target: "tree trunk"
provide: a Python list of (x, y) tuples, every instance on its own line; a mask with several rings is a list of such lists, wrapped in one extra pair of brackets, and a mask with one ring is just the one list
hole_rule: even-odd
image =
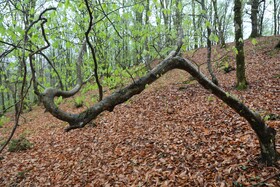
[(163, 15), (163, 20), (165, 28), (165, 43), (166, 45), (170, 45), (171, 43), (171, 39), (169, 35), (171, 30), (169, 19), (169, 15), (170, 16), (167, 10), (170, 8), (169, 5), (171, 2), (168, 0), (160, 0), (161, 9), (162, 17)]
[[(149, 28), (149, 15), (150, 7), (150, 3), (149, 1), (151, 0), (146, 0), (145, 9), (145, 25), (146, 29)], [(151, 58), (150, 54), (147, 53), (145, 56), (145, 65), (147, 70), (151, 70), (152, 69), (151, 66)], [(146, 36), (144, 47), (145, 51), (149, 51), (149, 38)]]
[(245, 60), (243, 46), (244, 45), (243, 40), (242, 21), (242, 5), (241, 0), (235, 0), (234, 10), (234, 14), (235, 32), (235, 46), (237, 50), (236, 59), (236, 72), (237, 82), (236, 87), (241, 90), (244, 89), (246, 89), (247, 85), (247, 83), (245, 73)]
[(177, 38), (178, 37), (181, 35), (182, 25), (182, 0), (179, 0), (175, 1), (175, 17), (173, 19), (174, 26), (176, 30), (177, 34)]
[[(218, 14), (217, 1), (218, 0), (212, 0), (212, 2), (214, 10), (214, 23), (215, 27), (217, 25), (216, 29), (215, 29), (217, 37), (218, 35), (219, 37), (219, 42), (221, 45), (221, 47), (225, 47), (226, 46), (224, 34), (222, 28), (222, 18), (219, 18)], [(225, 14), (226, 15), (221, 15), (223, 16), (227, 15)]]
[[(219, 86), (218, 81), (213, 71), (211, 61), (211, 49), (212, 43), (210, 39), (211, 31), (212, 33), (211, 28), (211, 26), (206, 24), (207, 30), (207, 68), (211, 77), (213, 83)], [(206, 20), (206, 22), (211, 22), (208, 19), (208, 17), (206, 11), (205, 1), (203, 0), (201, 0), (202, 11), (203, 9), (205, 13), (204, 12), (204, 16)]]
[(258, 32), (259, 36), (262, 36), (263, 30), (263, 25), (264, 15), (266, 8), (266, 0), (263, 0), (263, 4), (261, 8), (259, 5), (259, 7), (261, 10), (259, 22), (258, 29), (259, 27), (259, 34)]
[[(5, 102), (4, 89), (3, 88), (5, 87), (1, 88), (0, 92), (1, 94), (1, 102), (2, 110), (1, 108), (2, 112), (0, 110), (0, 118), (3, 113), (4, 115), (5, 109), (6, 111)], [(0, 75), (0, 85), (2, 85), (3, 87), (4, 83), (3, 78), (1, 73)], [(2, 67), (0, 67), (0, 72), (3, 72)]]
[(258, 27), (258, 10), (259, 4), (258, 0), (251, 0), (251, 21), (252, 29), (250, 37), (253, 38), (255, 38), (259, 36)]
[(274, 10), (273, 14), (274, 18), (274, 35), (277, 35), (277, 7), (276, 0), (273, 1)]
[(193, 24), (194, 36), (194, 44), (195, 42), (194, 47), (194, 49), (197, 49), (198, 47), (198, 43), (197, 32), (196, 34), (197, 30), (196, 21), (195, 16), (196, 18), (195, 11), (195, 4), (194, 0), (192, 0), (192, 20)]
[(110, 95), (86, 110), (78, 114), (72, 114), (63, 111), (56, 106), (54, 102), (54, 97), (58, 96), (69, 97), (76, 93), (79, 89), (79, 84), (72, 91), (61, 91), (57, 89), (51, 88), (46, 89), (42, 95), (45, 108), (54, 116), (59, 119), (68, 122), (69, 125), (66, 131), (77, 128), (83, 128), (88, 123), (104, 111), (112, 111), (116, 105), (123, 103), (128, 100), (133, 96), (142, 92), (146, 87), (148, 85), (152, 83), (167, 72), (173, 69), (181, 69), (188, 72), (206, 89), (223, 101), (230, 107), (247, 120), (257, 135), (259, 140), (261, 150), (261, 154), (263, 161), (270, 165), (274, 164), (278, 158), (278, 153), (275, 147), (275, 139), (276, 131), (272, 128), (266, 125), (259, 115), (253, 112), (241, 102), (227, 93), (210, 81), (188, 60), (178, 56), (174, 57), (172, 55), (164, 60), (157, 66), (147, 74), (130, 85), (119, 90)]

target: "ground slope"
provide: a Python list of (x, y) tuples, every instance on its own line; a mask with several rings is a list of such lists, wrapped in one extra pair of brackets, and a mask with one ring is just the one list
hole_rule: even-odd
[[(49, 114), (44, 112), (43, 108), (38, 107), (31, 112), (24, 114), (26, 121), (22, 120), (16, 136), (24, 133), (30, 141), (34, 144), (31, 150), (18, 153), (4, 152), (3, 158), (0, 162), (0, 186), (218, 186), (249, 185), (266, 183), (267, 185), (280, 186), (280, 177), (276, 175), (280, 171), (275, 167), (267, 167), (257, 162), (259, 151), (255, 134), (249, 127), (248, 123), (215, 97), (194, 81), (184, 84), (189, 78), (188, 74), (179, 70), (175, 70), (162, 77), (142, 93), (134, 97), (129, 101), (116, 107), (112, 113), (104, 112), (96, 121), (96, 126), (88, 126), (83, 129), (76, 130), (66, 133), (62, 130), (66, 124), (54, 118)], [(280, 51), (272, 49), (280, 38), (274, 37), (264, 37), (259, 39), (256, 45), (252, 45), (250, 41), (246, 41), (245, 46), (247, 75), (250, 86), (246, 91), (238, 91), (234, 90), (235, 70), (225, 75), (214, 63), (216, 72), (222, 88), (238, 97), (248, 106), (264, 115), (272, 113), (280, 116)], [(192, 57), (200, 65), (206, 61), (206, 49), (199, 49)], [(221, 58), (226, 52), (216, 46), (213, 59)], [(12, 122), (0, 130), (2, 137), (7, 136)], [(276, 128), (279, 134), (280, 121), (267, 121), (268, 124)], [(229, 52), (227, 61), (234, 66), (234, 59), (233, 54)], [(76, 110), (67, 104), (63, 107), (73, 111)], [(207, 74), (204, 64), (200, 68)], [(278, 144), (280, 140), (277, 135)]]

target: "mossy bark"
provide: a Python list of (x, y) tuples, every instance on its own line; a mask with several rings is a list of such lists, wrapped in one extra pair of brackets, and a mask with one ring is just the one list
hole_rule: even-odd
[(237, 89), (241, 90), (242, 89), (246, 89), (247, 85), (246, 77), (245, 72), (245, 65), (244, 48), (242, 24), (242, 5), (241, 0), (235, 0), (234, 10), (234, 14), (235, 32), (235, 46), (237, 50), (236, 59), (236, 75), (237, 81), (236, 85)]

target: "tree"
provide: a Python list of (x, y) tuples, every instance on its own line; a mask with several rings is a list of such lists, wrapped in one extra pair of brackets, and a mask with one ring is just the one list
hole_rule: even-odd
[(279, 34), (280, 28), (280, 22), (279, 24), (280, 18), (280, 5), (279, 1), (275, 0), (273, 0), (273, 5), (274, 9), (273, 13), (274, 25), (274, 35), (275, 35)]
[(241, 90), (244, 89), (246, 89), (247, 85), (246, 77), (245, 72), (245, 62), (243, 44), (244, 46), (243, 40), (242, 13), (242, 4), (241, 0), (235, 0), (234, 11), (234, 20), (235, 34), (235, 38), (236, 56), (236, 74), (237, 82), (236, 87)]
[(215, 75), (213, 71), (212, 64), (211, 64), (212, 46), (212, 42), (210, 38), (212, 33), (211, 24), (211, 23), (208, 17), (207, 12), (205, 1), (206, 0), (196, 1), (199, 3), (200, 3), (202, 8), (203, 14), (202, 14), (205, 20), (205, 24), (207, 32), (207, 38), (206, 36), (207, 42), (207, 68), (211, 76), (213, 84), (219, 85), (218, 82), (218, 80)]
[(260, 5), (259, 8), (259, 16), (258, 21), (259, 19), (258, 23), (259, 21), (258, 25), (259, 31), (259, 36), (262, 36), (263, 32), (263, 26), (264, 16), (266, 8), (266, 0), (263, 0), (259, 2), (259, 3), (263, 2), (261, 7)]
[(259, 0), (251, 0), (251, 21), (252, 29), (250, 37), (253, 38), (255, 38), (259, 36), (258, 25), (258, 18), (259, 4)]
[(222, 27), (223, 23), (222, 25), (222, 19), (224, 19), (225, 15), (219, 17), (222, 17), (220, 18), (219, 19), (217, 4), (217, 0), (212, 0), (212, 2), (214, 10), (214, 24), (216, 33), (219, 37), (219, 42), (223, 48), (224, 46), (225, 48), (226, 44), (225, 39)]
[(197, 49), (198, 47), (198, 37), (195, 35), (197, 35), (196, 32), (197, 28), (196, 19), (195, 4), (195, 0), (192, 0), (191, 4), (192, 6), (192, 20), (193, 30), (195, 31), (194, 38), (194, 49)]

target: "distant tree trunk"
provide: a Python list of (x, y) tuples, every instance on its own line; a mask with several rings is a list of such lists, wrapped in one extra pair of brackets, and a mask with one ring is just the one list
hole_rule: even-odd
[(251, 0), (251, 21), (252, 29), (250, 37), (253, 38), (255, 38), (259, 36), (258, 27), (258, 14), (259, 0)]
[[(150, 4), (150, 0), (146, 0), (145, 9), (145, 25), (146, 29), (148, 27), (149, 29), (149, 18)], [(151, 66), (151, 57), (149, 53), (147, 53), (145, 57), (145, 65), (147, 70), (151, 70), (152, 69)], [(146, 51), (149, 51), (149, 44), (148, 46), (149, 39), (150, 38), (146, 37), (144, 47)]]
[[(222, 27), (222, 20), (223, 19), (219, 18), (217, 5), (217, 0), (212, 0), (214, 11), (214, 23), (215, 27), (217, 24), (216, 31), (217, 36), (219, 36), (219, 42), (221, 45), (221, 47), (225, 47), (226, 46), (224, 34)], [(226, 15), (222, 15), (220, 16), (224, 16)]]
[(197, 31), (196, 20), (196, 15), (195, 15), (196, 13), (195, 8), (195, 4), (194, 0), (192, 0), (192, 18), (193, 24), (194, 36), (194, 40), (195, 44), (194, 45), (194, 49), (197, 49), (198, 47)]
[[(211, 26), (206, 24), (207, 30), (207, 68), (209, 72), (213, 83), (219, 86), (218, 81), (213, 71), (211, 61), (211, 51), (212, 43), (210, 39), (211, 31), (212, 33), (211, 28)], [(209, 22), (208, 17), (206, 11), (205, 0), (201, 0), (202, 11), (203, 9), (205, 13), (204, 12), (204, 16), (207, 22), (208, 20)]]
[(182, 0), (176, 0), (175, 3), (175, 17), (173, 18), (173, 22), (177, 33), (177, 37), (181, 34), (182, 24), (182, 6), (183, 8), (182, 4)]
[(237, 50), (236, 59), (236, 72), (237, 82), (236, 87), (241, 90), (244, 89), (246, 89), (247, 85), (247, 83), (245, 73), (245, 62), (243, 46), (244, 45), (243, 40), (242, 20), (242, 4), (241, 0), (235, 0), (234, 10), (234, 14), (235, 34), (235, 45)]
[[(1, 100), (2, 112), (0, 112), (0, 117), (2, 113), (3, 114), (6, 109), (5, 104), (5, 103), (4, 88), (2, 87), (0, 91), (1, 93)], [(0, 85), (4, 86), (2, 85), (4, 85), (4, 83), (3, 78), (1, 73), (0, 75)], [(2, 67), (0, 67), (0, 72), (3, 72)], [(3, 63), (2, 61), (1, 63)]]
[(273, 1), (273, 5), (274, 11), (273, 10), (274, 23), (274, 35), (278, 34), (277, 33), (277, 11), (276, 0)]
[(160, 0), (161, 10), (163, 18), (163, 20), (165, 28), (165, 39), (166, 45), (170, 45), (172, 41), (171, 42), (171, 37), (169, 36), (171, 29), (170, 20), (170, 16), (167, 10), (172, 7), (168, 5), (171, 5), (172, 1), (168, 0)]
[(259, 36), (262, 36), (263, 30), (263, 23), (264, 15), (266, 8), (266, 0), (263, 0), (259, 3), (263, 2), (263, 5), (261, 6), (259, 6), (260, 11), (259, 18), (259, 22), (258, 26), (259, 30)]

